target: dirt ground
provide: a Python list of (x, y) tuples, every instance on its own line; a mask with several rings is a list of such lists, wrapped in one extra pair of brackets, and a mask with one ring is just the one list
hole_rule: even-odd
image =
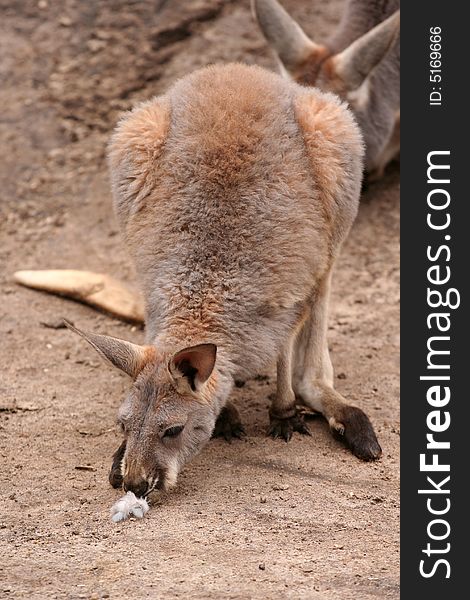
[[(398, 295), (399, 167), (391, 166), (382, 182), (370, 186), (363, 196), (360, 213), (336, 271), (330, 322), (330, 342), (339, 391), (370, 414), (385, 454), (376, 464), (362, 463), (330, 435), (324, 420), (311, 421), (312, 438), (295, 435), (290, 444), (266, 438), (268, 397), (274, 388), (273, 372), (234, 392), (249, 436), (231, 444), (216, 439), (182, 472), (176, 490), (156, 499), (145, 520), (113, 524), (108, 511), (120, 494), (106, 482), (111, 456), (120, 439), (114, 425), (117, 408), (128, 384), (125, 377), (102, 364), (90, 348), (67, 330), (48, 328), (64, 316), (84, 328), (141, 342), (143, 332), (78, 304), (15, 286), (10, 280), (14, 270), (32, 268), (88, 268), (132, 281), (131, 265), (120, 242), (112, 213), (104, 147), (119, 114), (136, 102), (161, 92), (175, 79), (209, 62), (239, 60), (274, 68), (274, 61), (251, 17), (248, 0), (101, 0), (97, 2), (43, 0), (3, 0), (0, 4), (0, 178), (0, 451), (1, 455), (0, 598), (123, 598), (340, 599), (399, 598), (399, 528)], [(286, 0), (284, 4), (312, 36), (323, 39), (338, 20), (343, 1)]]

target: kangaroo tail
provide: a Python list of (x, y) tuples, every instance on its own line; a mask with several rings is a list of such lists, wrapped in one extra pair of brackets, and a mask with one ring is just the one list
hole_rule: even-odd
[(28, 271), (15, 272), (13, 278), (15, 282), (24, 286), (73, 299), (104, 311), (122, 320), (137, 323), (144, 323), (144, 303), (139, 292), (131, 289), (119, 281), (107, 275), (87, 271), (71, 270), (38, 270)]

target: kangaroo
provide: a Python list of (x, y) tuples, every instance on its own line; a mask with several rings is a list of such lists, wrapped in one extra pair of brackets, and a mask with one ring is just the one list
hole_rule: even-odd
[(324, 45), (312, 41), (276, 0), (252, 0), (252, 8), (264, 36), (276, 53), (283, 73), (301, 84), (336, 93), (349, 104), (362, 131), (366, 145), (365, 166), (370, 181), (381, 177), (387, 164), (398, 155), (400, 147), (400, 115), (399, 111), (400, 75), (399, 0), (349, 0), (337, 30)]
[(289, 441), (294, 432), (311, 434), (295, 402), (301, 402), (322, 414), (359, 459), (376, 460), (382, 452), (370, 421), (362, 410), (349, 404), (333, 387), (333, 371), (326, 340), (328, 299), (333, 266), (357, 212), (363, 169), (363, 141), (351, 112), (335, 95), (304, 87), (258, 67), (232, 64), (206, 67), (178, 81), (166, 94), (140, 105), (120, 121), (109, 145), (109, 161), (115, 212), (135, 265), (145, 303), (146, 343), (142, 345), (69, 327), (88, 341), (109, 362), (129, 375), (134, 382), (117, 415), (125, 438), (115, 454), (109, 478), (112, 485), (145, 497), (154, 489), (173, 487), (184, 464), (203, 448), (214, 432), (231, 430), (238, 438), (243, 431), (237, 410), (228, 400), (235, 381), (252, 377), (277, 360), (277, 391), (269, 410), (269, 435)]

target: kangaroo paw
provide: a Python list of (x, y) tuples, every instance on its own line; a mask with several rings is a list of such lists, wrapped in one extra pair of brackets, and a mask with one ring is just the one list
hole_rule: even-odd
[(312, 435), (304, 420), (304, 416), (297, 412), (294, 415), (286, 418), (280, 418), (270, 414), (270, 425), (268, 429), (267, 435), (273, 438), (283, 438), (287, 443), (291, 439), (294, 432), (300, 433), (304, 435)]
[(232, 404), (227, 404), (222, 410), (217, 420), (212, 436), (213, 438), (220, 437), (224, 438), (229, 443), (235, 438), (242, 439), (246, 434), (240, 419), (238, 411)]
[(123, 478), (121, 470), (121, 465), (124, 455), (126, 448), (126, 441), (124, 440), (114, 454), (111, 469), (109, 473), (109, 482), (113, 488), (122, 488)]

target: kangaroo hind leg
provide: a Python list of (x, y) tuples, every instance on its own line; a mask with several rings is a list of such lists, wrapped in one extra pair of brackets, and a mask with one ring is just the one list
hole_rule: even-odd
[(295, 394), (309, 407), (321, 413), (328, 422), (333, 433), (341, 436), (349, 447), (355, 456), (364, 460), (373, 460), (379, 458), (382, 452), (372, 425), (366, 414), (359, 408), (348, 403), (346, 399), (333, 388), (333, 369), (330, 358), (327, 342), (327, 314), (331, 274), (330, 272), (319, 286), (315, 300), (312, 304), (309, 316), (305, 322), (297, 338), (295, 351), (296, 359), (296, 366), (294, 374), (293, 387)]

